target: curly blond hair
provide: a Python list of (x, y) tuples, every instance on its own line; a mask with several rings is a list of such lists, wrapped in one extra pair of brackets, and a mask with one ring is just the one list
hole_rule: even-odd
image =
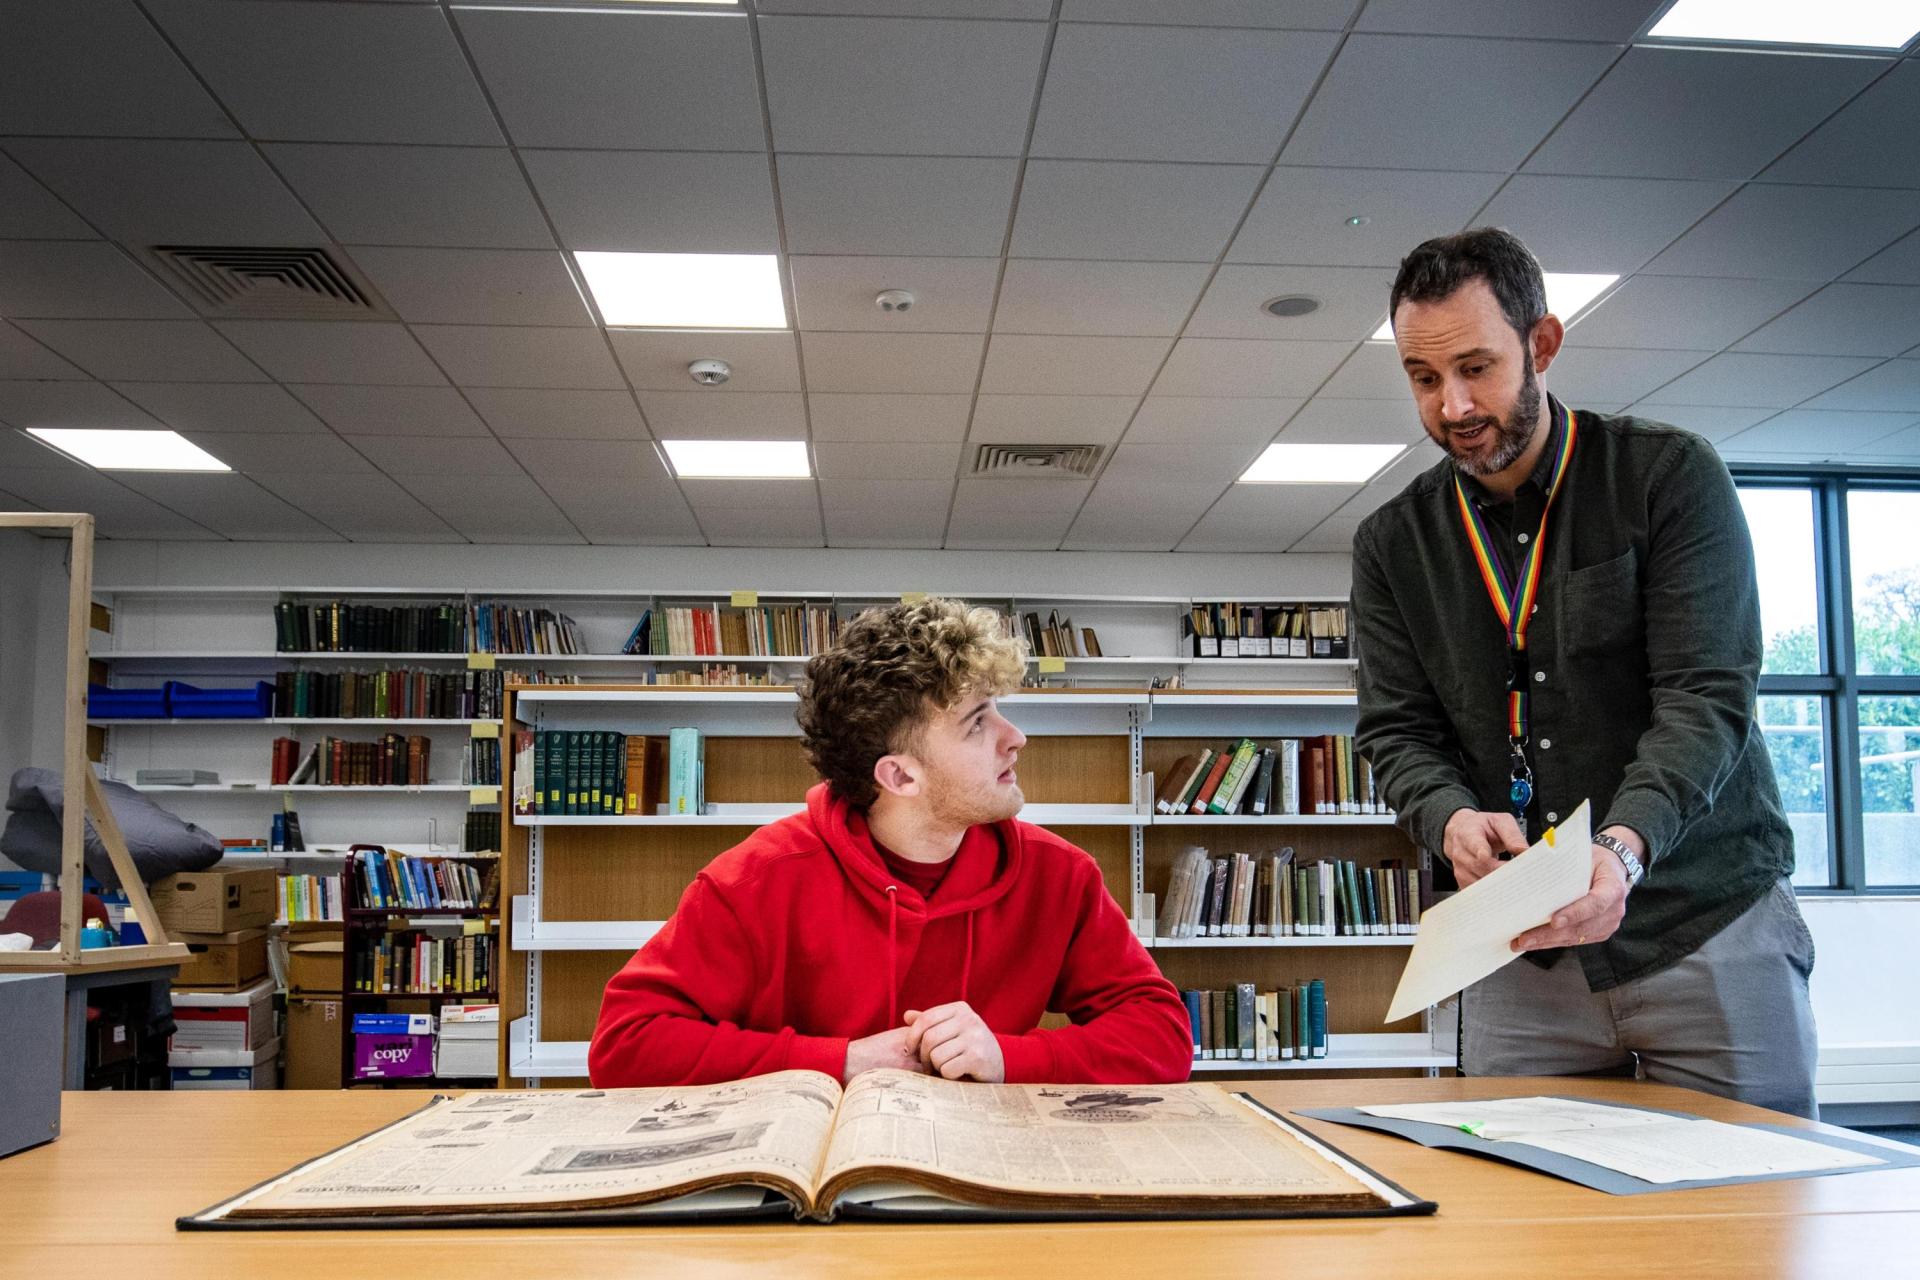
[(878, 794), (873, 767), (882, 756), (907, 749), (930, 714), (950, 709), (967, 697), (997, 697), (1019, 686), (1025, 669), (1026, 643), (1005, 633), (998, 613), (950, 599), (931, 597), (920, 602), (867, 610), (848, 622), (833, 646), (808, 662), (797, 713), (805, 750), (814, 767), (835, 793), (857, 808), (868, 807)]

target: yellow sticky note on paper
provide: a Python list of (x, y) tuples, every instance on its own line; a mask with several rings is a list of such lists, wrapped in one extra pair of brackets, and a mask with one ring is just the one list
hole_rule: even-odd
[(470, 792), (470, 803), (477, 805), (493, 805), (499, 803), (499, 787), (471, 787)]
[(902, 592), (899, 599), (903, 605), (915, 605), (925, 602), (929, 594), (925, 592)]
[(758, 607), (758, 596), (757, 591), (732, 591), (730, 598), (731, 607), (740, 608)]
[(471, 670), (491, 670), (496, 668), (496, 655), (491, 653), (473, 652), (468, 654), (467, 661), (467, 667)]
[(499, 738), (501, 731), (501, 727), (499, 721), (477, 721), (470, 725), (471, 737), (475, 739), (484, 739)]
[(1038, 670), (1040, 674), (1051, 674), (1064, 673), (1066, 669), (1066, 664), (1064, 659), (1060, 657), (1039, 657), (1038, 662)]

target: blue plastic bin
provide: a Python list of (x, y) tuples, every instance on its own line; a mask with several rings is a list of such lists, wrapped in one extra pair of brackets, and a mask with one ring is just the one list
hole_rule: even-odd
[(169, 681), (166, 686), (166, 697), (170, 715), (176, 718), (265, 718), (272, 714), (274, 685), (264, 680), (242, 688), (203, 689), (178, 681)]
[(142, 718), (164, 718), (167, 714), (167, 690), (165, 686), (148, 689), (118, 689), (96, 684), (88, 684), (88, 716), (92, 718), (113, 719)]

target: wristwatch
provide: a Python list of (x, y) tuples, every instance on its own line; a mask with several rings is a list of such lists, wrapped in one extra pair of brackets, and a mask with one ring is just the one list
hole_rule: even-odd
[(1614, 836), (1604, 833), (1596, 833), (1591, 836), (1591, 842), (1612, 852), (1619, 858), (1625, 869), (1629, 890), (1633, 889), (1645, 877), (1646, 869), (1641, 860), (1628, 845)]

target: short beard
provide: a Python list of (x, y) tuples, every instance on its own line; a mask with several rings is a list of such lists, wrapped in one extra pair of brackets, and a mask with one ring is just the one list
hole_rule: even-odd
[[(1439, 424), (1443, 434), (1443, 447), (1456, 469), (1469, 476), (1482, 477), (1499, 473), (1511, 465), (1524, 453), (1537, 429), (1542, 396), (1537, 376), (1529, 363), (1525, 366), (1522, 385), (1513, 408), (1505, 420), (1488, 414), (1456, 421), (1442, 420)], [(1444, 442), (1450, 440), (1454, 431), (1486, 425), (1495, 435), (1494, 449), (1484, 455), (1462, 455)]]
[(943, 779), (932, 783), (929, 789), (929, 811), (941, 822), (956, 827), (967, 827), (992, 824), (1014, 817), (1024, 806), (1024, 794), (1016, 784), (1008, 795), (993, 787), (965, 789), (951, 785)]

